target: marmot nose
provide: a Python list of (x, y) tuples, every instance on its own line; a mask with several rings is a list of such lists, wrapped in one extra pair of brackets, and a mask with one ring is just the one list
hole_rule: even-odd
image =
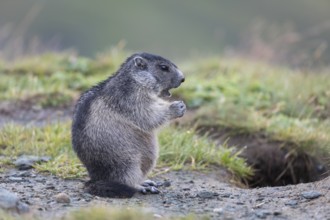
[(185, 78), (182, 78), (181, 81), (182, 84), (185, 80)]

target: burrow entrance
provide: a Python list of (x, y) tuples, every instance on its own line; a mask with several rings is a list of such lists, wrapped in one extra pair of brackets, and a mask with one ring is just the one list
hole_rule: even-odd
[(217, 140), (220, 144), (226, 141), (229, 146), (236, 146), (243, 147), (241, 155), (254, 170), (254, 175), (243, 182), (250, 187), (282, 186), (286, 185), (312, 182), (323, 179), (330, 175), (329, 162), (330, 160), (329, 155), (323, 157), (320, 155), (319, 157), (313, 156), (303, 150), (299, 149), (292, 143), (268, 140), (264, 134), (238, 134), (230, 135), (231, 131), (223, 130), (220, 131), (216, 128), (205, 127), (197, 129), (203, 134), (207, 133), (211, 138)]

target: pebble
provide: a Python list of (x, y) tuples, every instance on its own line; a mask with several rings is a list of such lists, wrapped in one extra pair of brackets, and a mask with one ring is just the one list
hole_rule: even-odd
[(215, 195), (215, 193), (214, 192), (206, 191), (202, 191), (198, 193), (197, 192), (197, 196), (204, 199), (209, 199), (214, 197)]
[(53, 185), (46, 185), (45, 189), (54, 190), (55, 188), (55, 186)]
[(278, 211), (274, 211), (273, 214), (274, 216), (278, 216), (282, 215), (282, 212)]
[(22, 202), (18, 202), (17, 207), (17, 208), (19, 211), (19, 213), (25, 213), (29, 212), (29, 206), (26, 204)]
[(224, 209), (223, 211), (223, 208), (215, 208), (214, 207), (213, 212), (218, 213), (223, 213)]
[(7, 190), (0, 188), (0, 207), (4, 209), (10, 209), (15, 208), (17, 203), (18, 203), (19, 200), (15, 193), (10, 192)]
[(92, 195), (88, 193), (83, 193), (82, 196), (85, 200), (86, 201), (88, 202), (92, 200), (93, 199), (93, 195)]
[(9, 178), (8, 176), (8, 180), (12, 182), (22, 182), (25, 180), (23, 178), (19, 177), (10, 176)]
[(163, 187), (170, 187), (171, 186), (171, 182), (167, 180), (166, 179), (163, 183)]
[(160, 219), (164, 217), (163, 216), (159, 214), (154, 214), (153, 217), (156, 218)]
[(302, 192), (301, 195), (303, 198), (308, 199), (315, 199), (323, 195), (319, 192), (317, 191), (305, 191), (307, 192)]
[(256, 213), (255, 214), (257, 218), (259, 218), (263, 219), (268, 218), (266, 217), (272, 214), (270, 211), (266, 210), (258, 210), (254, 212)]
[(228, 198), (233, 194), (229, 193), (222, 193), (221, 192), (220, 197)]
[(296, 200), (290, 200), (284, 203), (286, 204), (284, 205), (291, 206), (293, 207), (298, 205), (298, 201)]
[(46, 162), (50, 160), (50, 157), (45, 157), (47, 156), (41, 157), (30, 155), (23, 155), (18, 158), (17, 159), (14, 163), (15, 166), (20, 170), (27, 170), (33, 168), (33, 165), (36, 163)]
[(9, 175), (13, 177), (32, 177), (32, 175), (30, 171), (16, 171), (9, 174)]
[(0, 208), (7, 210), (15, 211), (19, 213), (24, 213), (29, 212), (29, 207), (27, 204), (20, 202), (18, 196), (14, 193), (2, 188), (0, 188)]
[(65, 193), (60, 193), (56, 195), (55, 196), (55, 201), (58, 203), (70, 203), (71, 201), (70, 197)]
[(35, 181), (41, 183), (45, 183), (47, 181), (45, 177), (37, 177), (36, 176)]

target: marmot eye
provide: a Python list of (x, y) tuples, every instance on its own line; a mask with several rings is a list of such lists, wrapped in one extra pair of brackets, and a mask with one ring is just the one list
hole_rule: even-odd
[(161, 70), (166, 71), (170, 70), (168, 69), (170, 68), (166, 65), (160, 65)]

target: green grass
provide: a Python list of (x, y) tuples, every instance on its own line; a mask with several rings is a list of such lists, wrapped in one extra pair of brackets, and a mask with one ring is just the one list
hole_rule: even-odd
[(2, 130), (0, 134), (0, 146), (2, 146), (2, 150), (1, 154), (13, 159), (20, 155), (26, 154), (31, 155), (46, 155), (52, 158), (49, 162), (36, 165), (35, 168), (40, 171), (46, 171), (64, 178), (71, 178), (80, 177), (86, 175), (86, 171), (72, 150), (70, 132), (70, 122), (66, 123), (61, 123), (48, 125), (44, 127), (27, 127), (16, 125), (6, 125)]
[(233, 59), (223, 59), (215, 57), (198, 61), (190, 62), (183, 64), (187, 77), (187, 83), (174, 92), (183, 97), (187, 102), (190, 107), (203, 107), (209, 104), (216, 104), (224, 106), (229, 104), (233, 104), (238, 108), (251, 108), (259, 111), (266, 115), (283, 114), (293, 117), (300, 118), (312, 117), (323, 118), (330, 118), (330, 78), (327, 71), (323, 73), (315, 72), (304, 72), (294, 71), (283, 68), (275, 67), (249, 61)]
[[(2, 130), (0, 134), (0, 146), (2, 146), (2, 155), (6, 156), (10, 158), (15, 158), (19, 155), (26, 154), (38, 155), (42, 156), (46, 155), (52, 158), (49, 162), (36, 165), (35, 168), (40, 171), (48, 172), (64, 178), (74, 178), (81, 177), (86, 175), (86, 171), (72, 150), (70, 139), (70, 123), (58, 123), (40, 127), (27, 127), (16, 125), (6, 125)], [(173, 127), (163, 129), (159, 136), (160, 146), (160, 157), (158, 163), (158, 167), (167, 167), (171, 169), (179, 169), (186, 168), (199, 169), (204, 169), (209, 165), (220, 165), (228, 169), (235, 175), (239, 177), (245, 177), (252, 173), (246, 165), (243, 159), (239, 158), (232, 148), (226, 146), (218, 147), (211, 141), (204, 137), (197, 136), (193, 130), (188, 131)], [(5, 164), (11, 163), (7, 161)]]
[[(81, 57), (77, 57), (66, 54), (47, 54), (35, 57), (30, 57), (10, 63), (3, 63), (0, 67), (0, 101), (18, 102), (41, 108), (70, 106), (83, 90), (106, 78), (116, 71), (128, 53), (115, 48), (107, 54), (103, 54), (93, 60)], [(71, 147), (69, 122), (45, 126), (41, 128), (27, 128), (15, 125), (8, 125), (3, 128), (0, 137), (0, 146), (6, 146), (1, 153), (6, 156), (13, 157), (23, 154), (47, 155), (52, 157), (51, 161), (47, 163), (36, 165), (36, 170), (49, 172), (65, 178), (74, 178), (86, 175), (86, 171), (72, 151)], [(180, 169), (187, 165), (193, 169), (202, 169), (211, 164), (223, 165), (236, 175), (243, 177), (247, 176), (251, 171), (233, 149), (226, 146), (218, 147), (205, 137), (197, 137), (191, 129), (188, 133), (185, 128), (167, 128), (160, 133), (161, 148), (159, 166)], [(5, 166), (9, 163), (7, 159), (2, 159)]]
[(210, 165), (219, 165), (226, 168), (238, 177), (248, 177), (252, 172), (250, 168), (246, 166), (245, 162), (242, 158), (238, 157), (239, 153), (235, 152), (235, 148), (229, 147), (225, 144), (221, 146), (217, 146), (215, 143), (205, 136), (197, 136), (195, 130), (186, 128), (176, 129), (170, 127), (165, 129), (160, 133), (159, 138), (161, 149), (158, 163), (162, 166), (169, 166), (174, 169), (181, 169), (188, 165), (191, 169), (202, 169)]
[(6, 100), (25, 103), (31, 106), (48, 107), (64, 107), (69, 105), (78, 97), (80, 93), (98, 82), (102, 81), (115, 72), (125, 57), (124, 56), (125, 53), (115, 48), (107, 54), (100, 55), (96, 60), (90, 60), (86, 58), (65, 54), (47, 54), (35, 57), (29, 57), (10, 63), (0, 65), (0, 102)]
[[(183, 118), (183, 127), (172, 127), (164, 129), (160, 134), (161, 149), (160, 153), (159, 166), (180, 169), (188, 166), (193, 169), (202, 169), (213, 164), (224, 166), (238, 176), (247, 176), (251, 171), (238, 156), (237, 150), (224, 145), (219, 147), (206, 136), (197, 135), (191, 127), (204, 128), (215, 128), (220, 133), (229, 132), (228, 136), (244, 134), (261, 134), (271, 141), (278, 141), (289, 144), (294, 150), (305, 151), (313, 155), (328, 156), (330, 151), (330, 82), (329, 72), (292, 70), (240, 59), (226, 59), (218, 57), (211, 57), (198, 60), (191, 60), (178, 65), (186, 75), (186, 82), (179, 88), (173, 91), (174, 95), (184, 100), (193, 113)], [(0, 62), (0, 101), (19, 102), (36, 105), (41, 108), (56, 107), (64, 107), (72, 105), (81, 92), (115, 72), (129, 53), (115, 47), (113, 50), (94, 59), (90, 59), (64, 54), (47, 54), (36, 57), (30, 57), (10, 63)], [(42, 128), (26, 128), (15, 125), (8, 125), (2, 128), (0, 135), (0, 144), (2, 154), (12, 157), (25, 153), (41, 155), (48, 155), (53, 158), (50, 162), (35, 166), (39, 171), (48, 171), (62, 177), (73, 178), (87, 174), (71, 150), (69, 123), (52, 124)], [(5, 165), (9, 163), (6, 159), (2, 159)]]

